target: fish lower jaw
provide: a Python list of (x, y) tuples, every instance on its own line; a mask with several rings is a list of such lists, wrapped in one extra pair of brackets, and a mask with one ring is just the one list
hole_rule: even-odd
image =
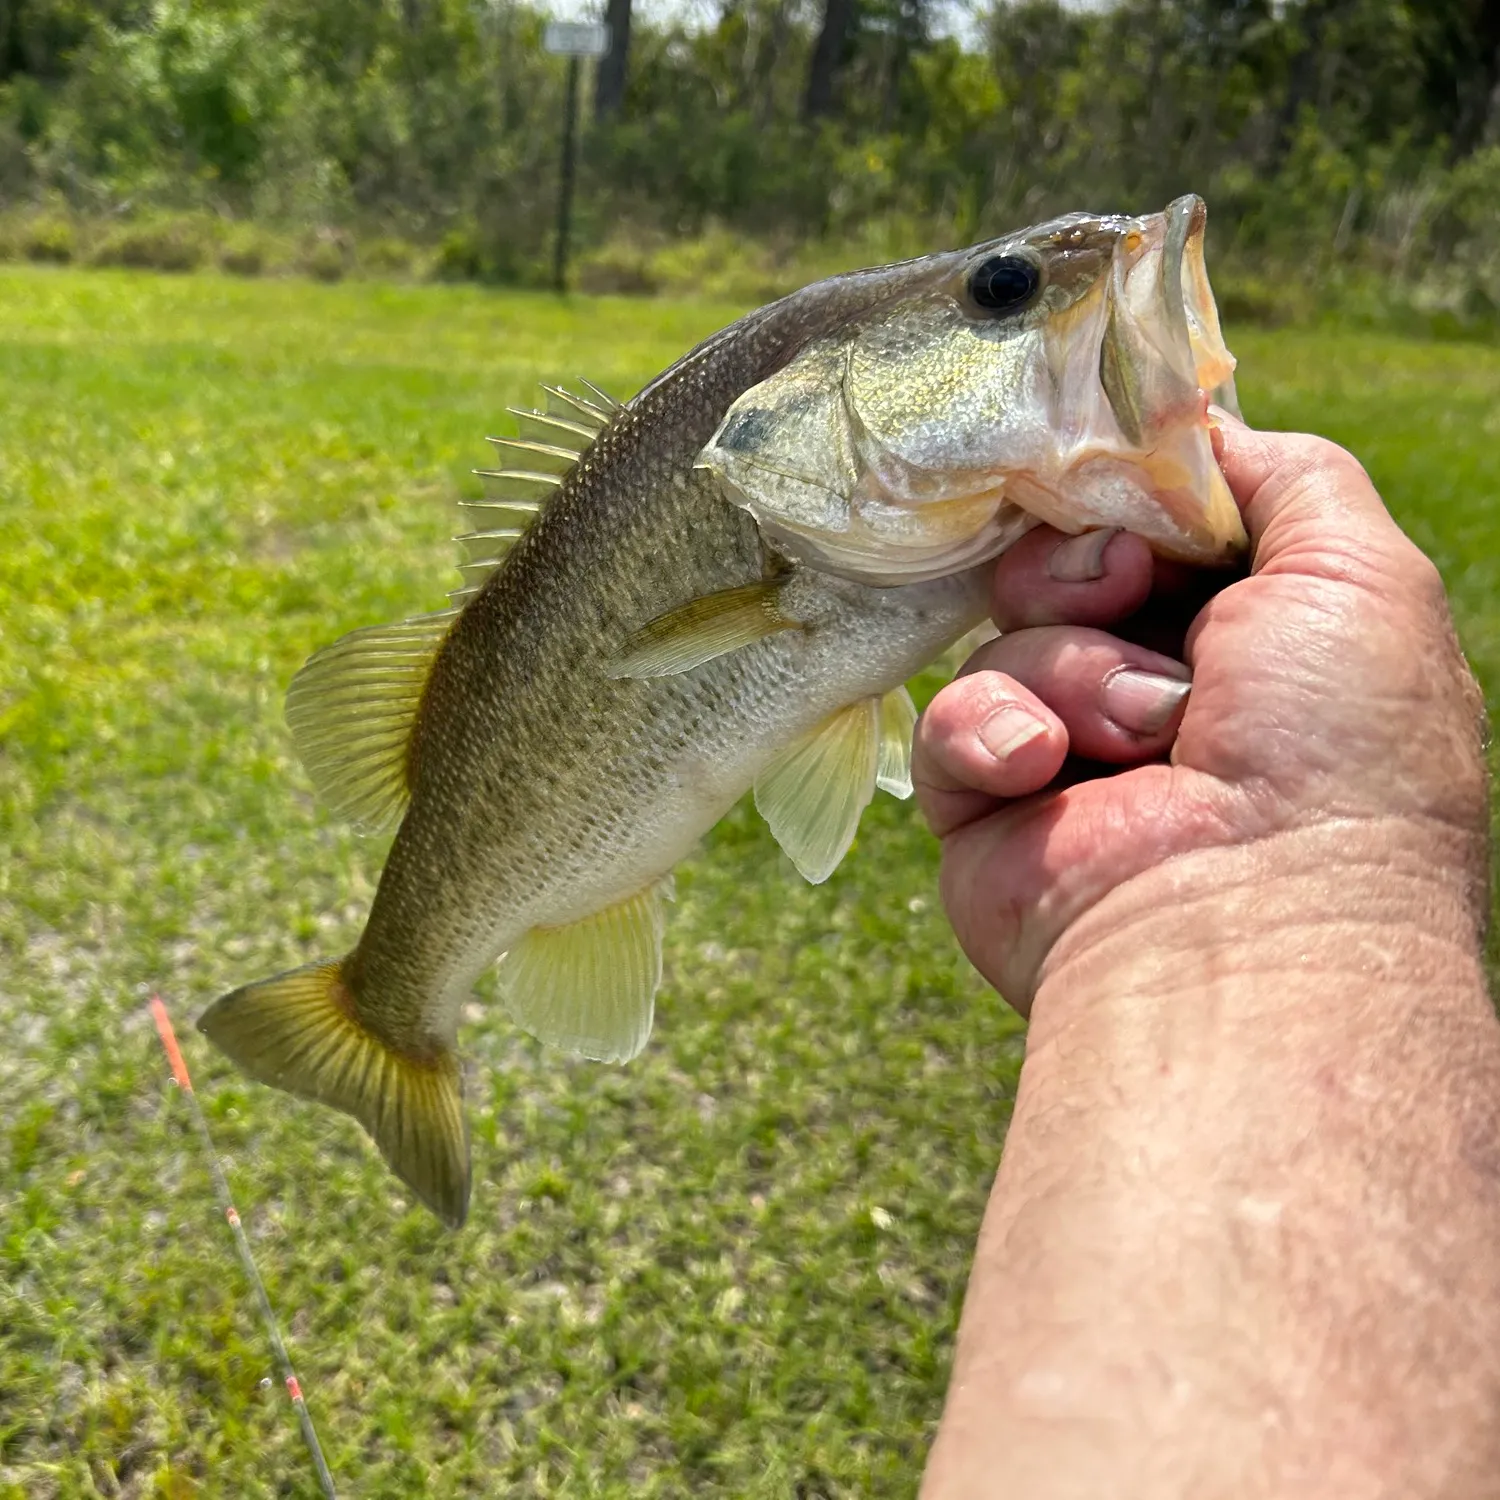
[(1075, 449), (1055, 474), (1014, 474), (1009, 481), (1008, 493), (1015, 502), (1043, 522), (1069, 533), (1114, 526), (1143, 537), (1158, 555), (1191, 564), (1213, 566), (1227, 564), (1246, 550), (1248, 541), (1238, 509), (1212, 455), (1206, 431), (1195, 425), (1180, 427), (1158, 446), (1144, 452), (1123, 451), (1109, 443)]
[(954, 485), (950, 491), (919, 494), (896, 493), (866, 480), (850, 498), (842, 526), (799, 526), (773, 514), (755, 513), (765, 536), (790, 555), (823, 573), (872, 587), (897, 587), (950, 577), (996, 558), (1038, 522), (1008, 500), (1005, 481), (986, 474), (970, 487)]

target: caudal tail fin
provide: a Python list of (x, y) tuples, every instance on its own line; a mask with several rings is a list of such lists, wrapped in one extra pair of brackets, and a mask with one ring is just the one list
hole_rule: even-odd
[(469, 1150), (457, 1058), (450, 1052), (419, 1059), (398, 1052), (363, 1026), (356, 1017), (340, 961), (316, 963), (234, 991), (215, 1002), (198, 1021), (199, 1030), (253, 1078), (349, 1113), (365, 1127), (394, 1171), (449, 1227), (459, 1228), (466, 1218), (470, 1186)]

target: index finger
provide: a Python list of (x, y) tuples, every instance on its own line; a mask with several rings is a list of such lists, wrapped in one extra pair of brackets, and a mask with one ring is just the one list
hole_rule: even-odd
[(1126, 618), (1143, 604), (1151, 592), (1154, 564), (1148, 545), (1138, 537), (1108, 527), (1071, 536), (1039, 524), (1003, 553), (994, 566), (990, 608), (995, 625), (1004, 633), (1040, 625), (1070, 624), (1105, 626)]

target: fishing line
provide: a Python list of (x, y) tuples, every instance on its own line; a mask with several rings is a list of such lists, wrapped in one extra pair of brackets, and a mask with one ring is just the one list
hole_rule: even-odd
[(306, 1402), (253, 1254), (212, 1139), (206, 1117), (198, 1101), (167, 1010), (159, 995), (151, 996), (150, 1009), (176, 1084), (188, 1100), (209, 1162), (221, 1209), (232, 1231), (242, 1266), (253, 1289), (287, 1391), (298, 1418), (300, 1428), (327, 1500), (338, 1499)]

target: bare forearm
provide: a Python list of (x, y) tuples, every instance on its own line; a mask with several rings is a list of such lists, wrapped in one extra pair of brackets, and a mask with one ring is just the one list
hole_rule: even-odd
[(1163, 868), (1106, 903), (1060, 946), (1038, 992), (1021, 1094), (975, 1262), (949, 1403), (923, 1493), (933, 1500), (1011, 1492), (1043, 1500), (1104, 1494), (1153, 1500), (1314, 1496), (1500, 1496), (1500, 1036), (1478, 966), (1473, 849), (1441, 850), (1441, 830), (1409, 849), (1381, 830), (1379, 867), (1359, 861), (1357, 830), (1305, 839), (1300, 849), (1233, 850)]

